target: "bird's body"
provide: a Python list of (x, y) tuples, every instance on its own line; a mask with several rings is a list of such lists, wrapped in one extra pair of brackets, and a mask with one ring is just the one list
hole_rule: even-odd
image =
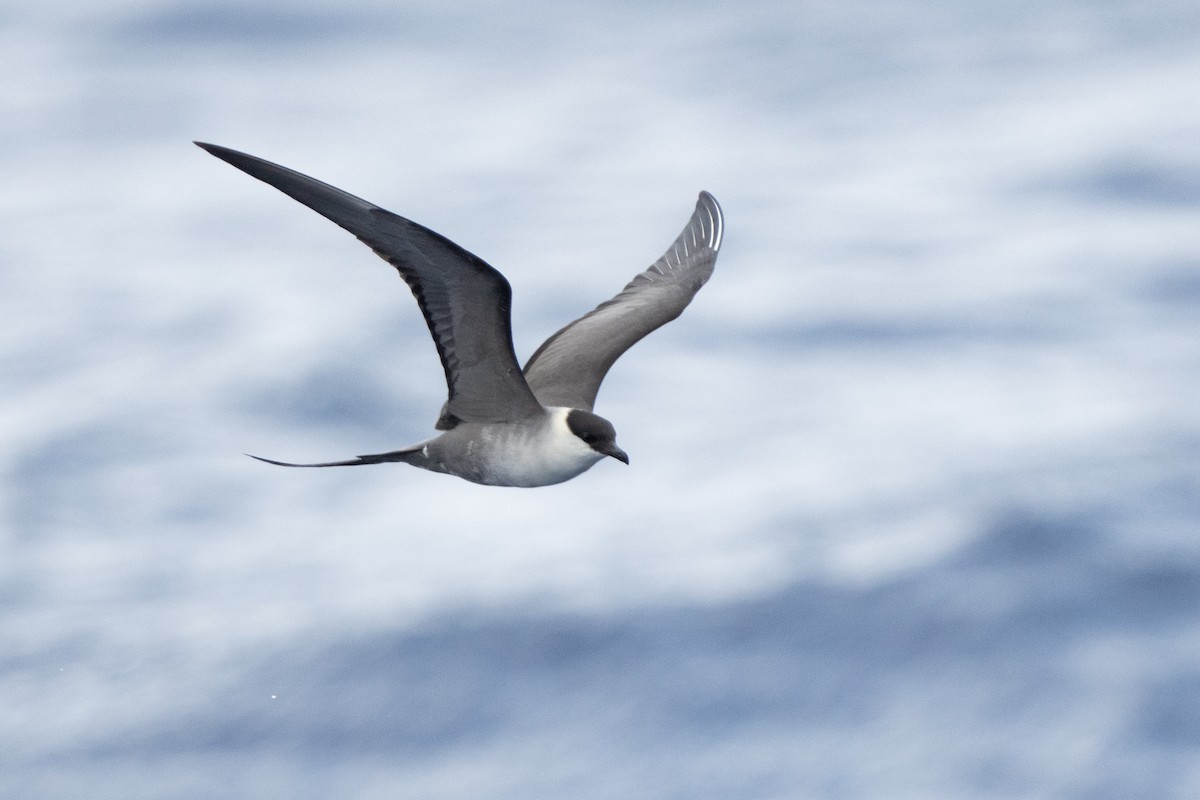
[[(569, 429), (566, 418), (573, 410), (560, 407), (547, 408), (544, 418), (531, 425), (464, 423), (422, 445), (422, 458), (414, 463), (425, 468), (458, 476), (477, 483), (521, 487), (530, 487), (560, 483), (577, 476), (598, 462), (605, 454), (593, 449)], [(620, 458), (621, 451), (607, 454)]]
[(632, 280), (621, 293), (551, 336), (520, 369), (513, 350), (510, 318), (511, 288), (499, 272), (441, 235), (308, 176), (237, 151), (197, 142), (205, 150), (280, 190), (351, 232), (396, 268), (412, 290), (425, 317), (446, 374), (449, 396), (435, 427), (444, 433), (427, 441), (399, 450), (332, 462), (301, 464), (259, 459), (284, 466), (320, 467), (399, 462), (489, 485), (532, 487), (559, 483), (579, 475), (607, 455), (628, 463), (628, 456), (616, 445), (613, 425), (591, 411), (601, 382), (616, 358), (645, 335), (679, 315), (711, 274), (721, 242), (723, 226), (720, 208), (710, 194), (702, 191), (691, 220), (664, 256)]
[(627, 462), (627, 456), (612, 443), (607, 445), (608, 453), (596, 450), (571, 430), (568, 421), (570, 415), (588, 413), (562, 407), (551, 407), (535, 419), (512, 423), (459, 423), (449, 430), (429, 440), (397, 451), (358, 457), (344, 461), (300, 465), (259, 458), (263, 461), (283, 466), (327, 467), (390, 462), (402, 462), (431, 471), (450, 474), (478, 484), (519, 487), (533, 487), (556, 484), (578, 476), (608, 454)]

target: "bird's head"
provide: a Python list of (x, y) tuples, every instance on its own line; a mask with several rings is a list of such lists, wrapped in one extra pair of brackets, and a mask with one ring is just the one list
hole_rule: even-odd
[(578, 409), (572, 409), (568, 414), (566, 420), (569, 430), (592, 450), (604, 456), (610, 456), (626, 464), (629, 464), (629, 457), (616, 443), (616, 433), (612, 424), (603, 418), (593, 413)]

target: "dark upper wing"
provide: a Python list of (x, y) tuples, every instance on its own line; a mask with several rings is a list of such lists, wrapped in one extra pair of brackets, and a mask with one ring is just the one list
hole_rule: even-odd
[(437, 427), (444, 430), (458, 422), (498, 422), (523, 418), (540, 412), (538, 404), (518, 367), (511, 336), (511, 287), (505, 278), (482, 260), (437, 233), (336, 188), (289, 169), (234, 150), (197, 142), (206, 151), (272, 186), (348, 230), (396, 268), (411, 289), (426, 320), (445, 371), (450, 396)]
[(524, 369), (526, 379), (540, 402), (548, 406), (563, 406), (592, 410), (602, 379), (618, 357), (647, 334), (679, 316), (712, 273), (723, 234), (723, 216), (717, 201), (708, 192), (701, 192), (691, 219), (668, 251), (648, 269), (635, 277), (620, 293), (551, 336), (530, 358)]

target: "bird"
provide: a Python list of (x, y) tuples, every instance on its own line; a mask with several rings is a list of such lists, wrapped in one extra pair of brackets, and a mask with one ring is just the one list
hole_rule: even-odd
[(613, 297), (557, 331), (520, 368), (511, 336), (511, 285), (499, 271), (443, 235), (307, 175), (251, 155), (197, 140), (199, 148), (286, 194), (354, 235), (397, 270), (413, 293), (426, 322), (445, 373), (448, 395), (434, 427), (441, 434), (403, 449), (320, 463), (292, 463), (254, 456), (257, 460), (285, 467), (335, 467), (397, 462), (485, 485), (520, 487), (549, 486), (575, 478), (607, 456), (629, 465), (629, 455), (617, 445), (614, 425), (593, 411), (600, 384), (617, 358), (649, 333), (679, 316), (712, 274), (723, 236), (723, 213), (714, 196), (701, 190), (690, 220), (668, 250)]

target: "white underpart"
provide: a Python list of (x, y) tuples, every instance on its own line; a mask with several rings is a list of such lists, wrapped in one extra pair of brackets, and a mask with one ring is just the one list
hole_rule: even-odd
[(490, 461), (487, 466), (491, 478), (498, 484), (529, 487), (554, 484), (568, 480), (587, 470), (604, 456), (591, 448), (571, 431), (567, 423), (567, 417), (571, 409), (563, 407), (549, 407), (549, 424), (539, 427), (533, 438), (527, 438), (528, 430), (522, 431), (520, 438), (509, 439), (503, 430), (497, 432), (495, 439), (489, 443)]

